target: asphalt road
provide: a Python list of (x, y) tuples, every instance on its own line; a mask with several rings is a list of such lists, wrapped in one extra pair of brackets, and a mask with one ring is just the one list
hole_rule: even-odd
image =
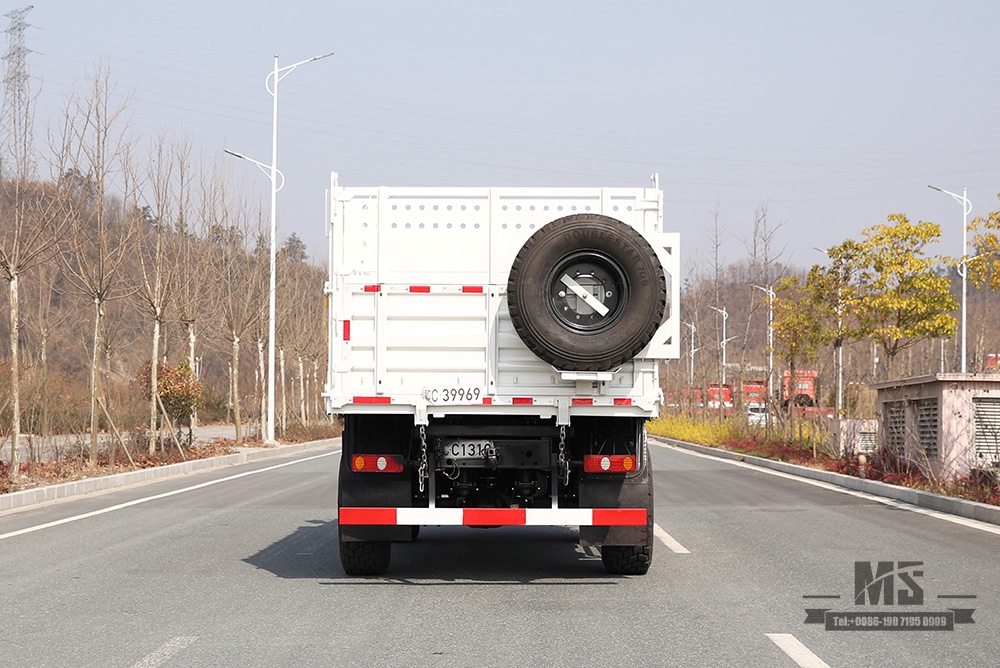
[[(661, 529), (651, 570), (645, 577), (608, 577), (595, 551), (580, 549), (570, 528), (424, 528), (416, 544), (395, 545), (389, 574), (379, 578), (347, 578), (340, 567), (336, 542), (336, 484), (339, 449), (318, 450), (0, 514), (0, 666), (172, 666), (729, 666), (988, 666), (1000, 655), (998, 584), (1000, 534), (964, 520), (958, 523), (663, 446), (655, 446), (656, 522)], [(975, 609), (975, 624), (956, 624), (953, 631), (836, 631), (805, 622), (807, 608), (926, 617), (949, 608)], [(855, 561), (920, 561), (923, 605), (855, 606)], [(836, 599), (807, 599), (803, 596), (840, 596)]]

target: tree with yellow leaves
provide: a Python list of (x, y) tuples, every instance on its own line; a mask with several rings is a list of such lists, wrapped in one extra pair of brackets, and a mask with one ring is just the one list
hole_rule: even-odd
[(986, 284), (993, 290), (1000, 289), (1000, 228), (1000, 211), (992, 211), (986, 218), (980, 217), (975, 218), (969, 226), (969, 231), (974, 233), (972, 244), (976, 251), (967, 261), (968, 277), (979, 288)]
[(861, 241), (848, 241), (828, 252), (832, 258), (848, 258), (852, 264), (850, 287), (843, 296), (842, 307), (856, 318), (855, 338), (870, 338), (881, 346), (886, 358), (885, 377), (891, 377), (892, 362), (899, 352), (924, 339), (931, 338), (950, 338), (957, 331), (957, 322), (951, 313), (959, 307), (950, 290), (950, 279), (937, 271), (946, 261), (940, 257), (929, 257), (924, 254), (926, 245), (937, 241), (941, 234), (939, 225), (927, 222), (911, 223), (904, 214), (888, 215), (888, 223), (863, 229)]
[[(773, 304), (773, 319), (772, 324), (774, 353), (787, 364), (790, 378), (795, 379), (799, 365), (816, 359), (819, 347), (824, 342), (824, 329), (813, 302), (797, 276), (790, 276), (779, 280), (775, 288), (775, 298)], [(796, 434), (794, 403), (790, 395), (788, 408), (791, 416), (790, 428), (792, 434)]]

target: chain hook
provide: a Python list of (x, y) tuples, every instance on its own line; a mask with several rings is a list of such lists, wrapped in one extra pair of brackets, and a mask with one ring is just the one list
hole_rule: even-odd
[(425, 491), (425, 481), (429, 478), (426, 435), (425, 427), (422, 424), (419, 428), (419, 432), (421, 448), (421, 457), (418, 472), (418, 486), (421, 493)]

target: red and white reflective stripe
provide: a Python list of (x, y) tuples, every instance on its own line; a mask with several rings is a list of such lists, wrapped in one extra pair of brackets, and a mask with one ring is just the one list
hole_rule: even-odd
[[(500, 397), (497, 401), (501, 404), (517, 406), (554, 405), (554, 402), (528, 397)], [(570, 400), (572, 407), (611, 406), (609, 399), (574, 398)], [(355, 396), (351, 403), (360, 404), (392, 404), (390, 397), (379, 396), (373, 397)], [(632, 398), (616, 398), (612, 400), (614, 406), (633, 406)], [(343, 341), (350, 341), (351, 332), (350, 321), (343, 321)], [(485, 397), (480, 401), (484, 405), (494, 405), (494, 397)], [(413, 404), (405, 398), (400, 398), (401, 404)]]
[(618, 406), (632, 406), (633, 402), (632, 398), (624, 397), (613, 398), (612, 402), (607, 399), (597, 399), (585, 397), (578, 397), (571, 400), (571, 406), (605, 406), (609, 405)]
[(347, 342), (350, 341), (351, 327), (350, 320), (343, 320), (343, 341)]
[(397, 292), (402, 291), (423, 294), (449, 292), (454, 293), (457, 289), (459, 293), (469, 294), (485, 294), (486, 288), (481, 285), (464, 285), (460, 286), (448, 285), (444, 286), (440, 285), (396, 285), (368, 284), (360, 287), (363, 292), (372, 293), (383, 292), (383, 287), (389, 292)]
[(391, 398), (387, 396), (354, 396), (352, 402), (355, 404), (391, 404)]
[(647, 510), (643, 508), (539, 508), (409, 508), (344, 507), (339, 510), (339, 523), (345, 525), (392, 525), (496, 526), (645, 526), (647, 522)]
[[(353, 396), (348, 403), (361, 404), (391, 404), (392, 400), (391, 397), (385, 396)], [(481, 401), (482, 405), (493, 405), (493, 397), (485, 397)], [(529, 399), (524, 402), (530, 406), (533, 400)]]

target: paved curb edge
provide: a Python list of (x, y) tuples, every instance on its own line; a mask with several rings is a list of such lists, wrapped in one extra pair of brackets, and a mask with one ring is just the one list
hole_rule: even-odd
[(650, 435), (651, 439), (718, 458), (744, 462), (749, 464), (827, 483), (849, 489), (896, 500), (924, 508), (1000, 526), (1000, 507), (885, 483), (763, 458), (738, 453), (657, 436)]
[(0, 495), (0, 512), (98, 491), (120, 488), (151, 481), (164, 479), (194, 472), (242, 464), (259, 460), (295, 454), (307, 450), (325, 446), (338, 439), (327, 439), (318, 441), (268, 448), (259, 448), (228, 455), (200, 459), (169, 465), (51, 485)]

